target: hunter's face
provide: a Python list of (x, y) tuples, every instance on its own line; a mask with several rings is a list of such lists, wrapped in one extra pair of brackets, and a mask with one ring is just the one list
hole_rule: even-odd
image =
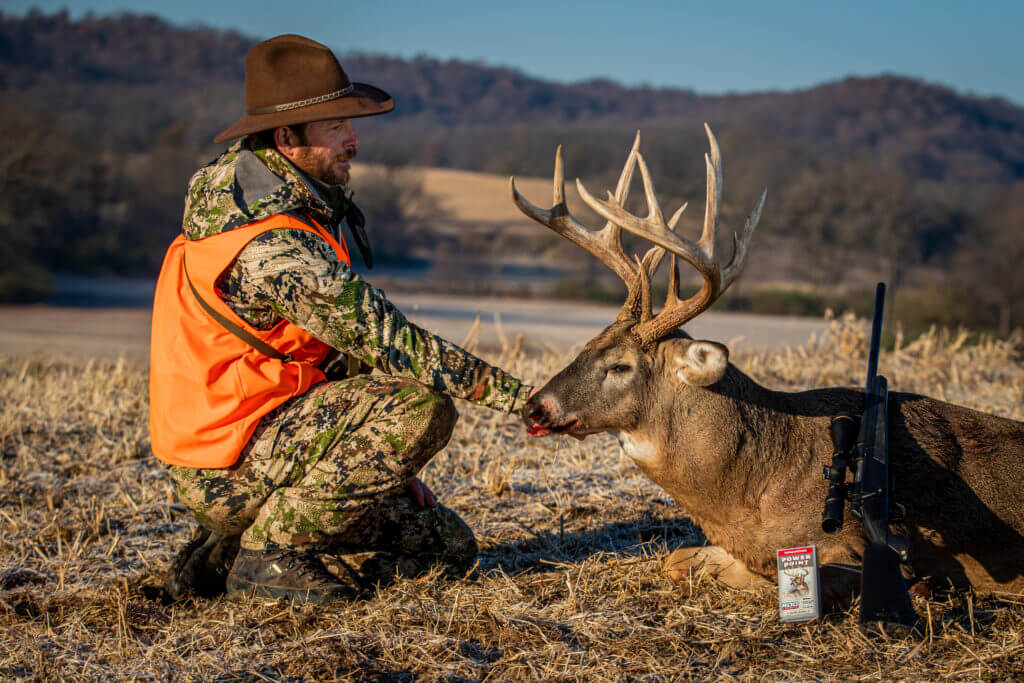
[(332, 119), (313, 122), (306, 125), (304, 139), (290, 149), (291, 154), (287, 154), (294, 164), (310, 175), (329, 185), (347, 185), (350, 178), (350, 169), (349, 160), (356, 156), (359, 141), (350, 119)]

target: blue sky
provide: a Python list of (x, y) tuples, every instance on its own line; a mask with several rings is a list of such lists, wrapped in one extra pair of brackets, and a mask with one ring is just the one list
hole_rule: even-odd
[(531, 75), (564, 82), (604, 76), (625, 84), (683, 87), (710, 93), (802, 88), (850, 75), (901, 74), (951, 86), (964, 93), (1005, 97), (1024, 106), (1024, 0), (920, 1), (797, 2), (788, 0), (699, 2), (656, 0), (568, 2), (523, 0), (497, 2), (442, 0), (259, 2), (179, 0), (86, 0), (78, 2), (4, 0), (4, 10), (20, 14), (35, 6), (50, 11), (66, 7), (77, 17), (88, 11), (104, 14), (120, 10), (157, 13), (179, 24), (200, 23), (266, 37), (282, 33), (301, 33), (329, 45), (340, 54), (353, 51), (472, 60), (518, 68)]

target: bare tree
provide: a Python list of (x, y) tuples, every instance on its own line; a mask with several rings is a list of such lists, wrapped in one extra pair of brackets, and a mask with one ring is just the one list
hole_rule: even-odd
[(399, 166), (377, 166), (363, 171), (353, 183), (354, 200), (365, 215), (367, 231), (377, 262), (401, 262), (409, 259), (410, 248), (428, 243), (425, 234), (430, 232), (432, 223), (440, 214), (437, 198), (424, 190), (422, 181), (416, 170)]
[(991, 207), (962, 240), (961, 249), (954, 260), (954, 276), (980, 305), (994, 309), (994, 323), (1000, 335), (1007, 336), (1014, 327), (1024, 324), (1024, 182), (1019, 182)]

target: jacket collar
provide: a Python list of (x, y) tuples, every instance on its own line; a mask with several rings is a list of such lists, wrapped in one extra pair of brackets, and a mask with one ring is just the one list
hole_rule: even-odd
[(303, 180), (298, 170), (277, 150), (264, 144), (258, 136), (250, 136), (235, 143), (216, 159), (193, 176), (186, 198), (183, 231), (188, 239), (199, 239), (217, 234), (288, 211), (302, 210), (320, 224), (334, 226), (343, 216), (345, 211), (336, 212)]

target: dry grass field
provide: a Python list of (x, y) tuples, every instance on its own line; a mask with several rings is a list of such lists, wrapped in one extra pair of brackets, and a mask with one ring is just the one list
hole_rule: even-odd
[[(146, 371), (130, 362), (0, 358), (0, 680), (444, 680), (771, 680), (1016, 679), (1024, 678), (1024, 596), (953, 592), (916, 600), (926, 623), (924, 639), (864, 635), (853, 612), (829, 615), (816, 624), (784, 625), (778, 621), (775, 593), (725, 590), (698, 574), (679, 586), (666, 581), (659, 569), (666, 550), (701, 537), (668, 496), (644, 478), (609, 438), (528, 440), (516, 419), (465, 404), (451, 445), (430, 463), (422, 476), (446, 503), (463, 514), (478, 534), (483, 552), (474, 573), (452, 582), (431, 575), (379, 588), (364, 599), (328, 608), (211, 599), (166, 603), (159, 590), (163, 572), (194, 524), (172, 499), (169, 481), (148, 450)], [(882, 356), (881, 369), (895, 390), (920, 392), (1017, 419), (1024, 419), (1024, 371), (1018, 350), (1003, 341), (966, 345), (966, 336), (934, 332)], [(866, 347), (862, 321), (834, 320), (829, 334), (794, 348), (736, 354), (734, 362), (766, 385), (790, 389), (861, 383)], [(548, 377), (567, 357), (526, 355), (508, 347), (496, 359), (532, 381)]]
[[(509, 197), (508, 176), (453, 169), (428, 167), (409, 167), (402, 170), (419, 182), (426, 193), (437, 198), (442, 215), (465, 226), (496, 224), (527, 230), (533, 234), (544, 229), (523, 215)], [(549, 177), (517, 177), (516, 181), (518, 189), (536, 203), (551, 202), (553, 180)], [(599, 221), (579, 197), (573, 178), (566, 185), (566, 196), (571, 210), (577, 215), (591, 217), (595, 223)], [(384, 173), (384, 167), (366, 163), (360, 163), (353, 166), (352, 176), (355, 187), (363, 174)]]

